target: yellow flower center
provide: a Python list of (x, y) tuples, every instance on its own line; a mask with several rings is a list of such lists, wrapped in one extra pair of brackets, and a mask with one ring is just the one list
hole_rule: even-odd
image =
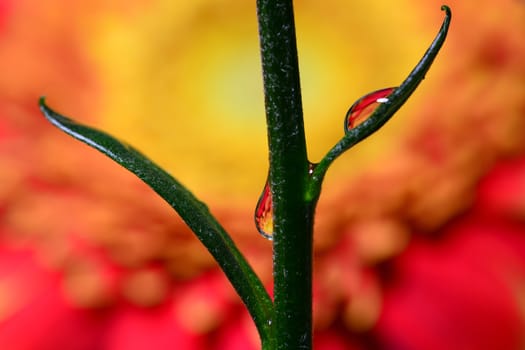
[[(255, 3), (242, 0), (198, 1), (183, 5), (167, 0), (161, 0), (140, 14), (128, 17), (106, 17), (94, 42), (107, 88), (107, 98), (101, 122), (103, 127), (135, 145), (199, 195), (241, 197), (248, 195), (255, 201), (264, 184), (268, 163), (262, 80), (259, 55)], [(296, 3), (296, 21), (307, 139), (311, 161), (316, 162), (343, 136), (343, 120), (347, 108), (364, 93), (399, 84), (419, 58), (433, 34), (422, 33), (421, 26), (398, 10), (399, 3), (393, 4), (385, 0), (352, 4), (342, 0), (329, 0), (321, 3), (307, 2)], [(336, 165), (336, 173), (348, 176), (349, 172), (377, 155), (399, 130), (399, 123), (394, 123), (391, 131), (364, 146), (359, 153), (345, 159), (344, 164)]]

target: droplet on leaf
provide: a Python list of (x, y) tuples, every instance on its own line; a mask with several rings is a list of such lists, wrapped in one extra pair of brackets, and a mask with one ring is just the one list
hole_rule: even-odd
[(346, 115), (345, 122), (345, 132), (347, 132), (361, 124), (379, 107), (379, 105), (388, 101), (388, 97), (396, 88), (386, 88), (384, 89), (378, 90), (368, 94), (362, 97), (353, 104), (348, 111)]
[[(255, 211), (255, 221), (256, 227), (260, 234), (265, 238), (269, 240), (273, 240), (273, 234), (274, 230), (273, 223), (273, 205), (272, 200), (271, 189), (268, 178), (263, 189), (263, 191), (257, 203)], [(309, 163), (308, 170), (308, 174), (311, 175), (317, 164)]]

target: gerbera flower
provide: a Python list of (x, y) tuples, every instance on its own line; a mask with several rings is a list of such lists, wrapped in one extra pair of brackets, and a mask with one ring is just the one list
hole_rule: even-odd
[[(44, 3), (0, 0), (0, 273), (0, 345), (10, 349), (171, 349), (255, 349), (260, 346), (255, 329), (236, 295), (211, 258), (171, 209), (135, 178), (100, 155), (55, 130), (44, 121), (35, 107), (39, 95), (46, 94), (51, 105), (80, 121), (105, 129), (136, 146), (172, 173), (202, 199), (227, 228), (266, 284), (271, 288), (271, 243), (258, 236), (251, 217), (267, 171), (266, 139), (254, 3), (237, 0), (197, 1), (176, 4), (171, 1), (72, 2), (55, 0)], [(521, 40), (525, 24), (525, 6), (522, 2), (485, 0), (475, 2), (451, 1), (455, 21), (447, 43), (418, 92), (386, 127), (336, 162), (328, 174), (318, 210), (316, 226), (315, 307), (316, 346), (320, 349), (520, 349), (524, 343), (524, 277), (523, 174), (525, 98), (525, 41)], [(399, 83), (417, 61), (441, 21), (440, 2), (354, 2), (331, 0), (295, 4), (306, 127), (311, 161), (316, 161), (342, 136), (344, 112), (360, 95)]]

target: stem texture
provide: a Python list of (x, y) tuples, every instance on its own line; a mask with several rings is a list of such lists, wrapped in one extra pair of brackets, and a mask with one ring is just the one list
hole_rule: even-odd
[(270, 185), (272, 193), (274, 224), (273, 242), (274, 246), (274, 303), (275, 307), (274, 332), (277, 349), (312, 349), (312, 244), (314, 204), (306, 201), (305, 197), (308, 174), (308, 165), (303, 120), (293, 9), (292, 0), (258, 0), (257, 5), (264, 85), (270, 159)]

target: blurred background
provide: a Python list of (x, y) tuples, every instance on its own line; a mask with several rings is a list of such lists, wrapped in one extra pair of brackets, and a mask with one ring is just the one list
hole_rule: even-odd
[[(66, 1), (0, 0), (0, 348), (14, 350), (258, 349), (260, 345), (254, 326), (238, 297), (204, 248), (169, 207), (142, 183), (103, 156), (56, 130), (38, 112), (37, 99), (44, 94), (54, 110), (108, 131), (140, 149), (203, 199), (231, 234), (267, 286), (271, 290), (271, 243), (258, 235), (253, 223), (253, 210), (266, 178), (268, 162), (261, 75), (254, 0), (197, 0), (177, 3), (169, 0)], [(525, 349), (525, 38), (525, 2), (517, 0), (449, 0), (454, 15), (448, 39), (419, 90), (383, 129), (338, 159), (327, 175), (316, 218), (314, 299), (315, 349), (488, 349)], [(305, 0), (296, 2), (296, 20), (309, 159), (315, 163), (342, 137), (344, 115), (351, 104), (367, 92), (400, 84), (418, 61), (437, 32), (444, 15), (441, 1), (389, 1)]]

